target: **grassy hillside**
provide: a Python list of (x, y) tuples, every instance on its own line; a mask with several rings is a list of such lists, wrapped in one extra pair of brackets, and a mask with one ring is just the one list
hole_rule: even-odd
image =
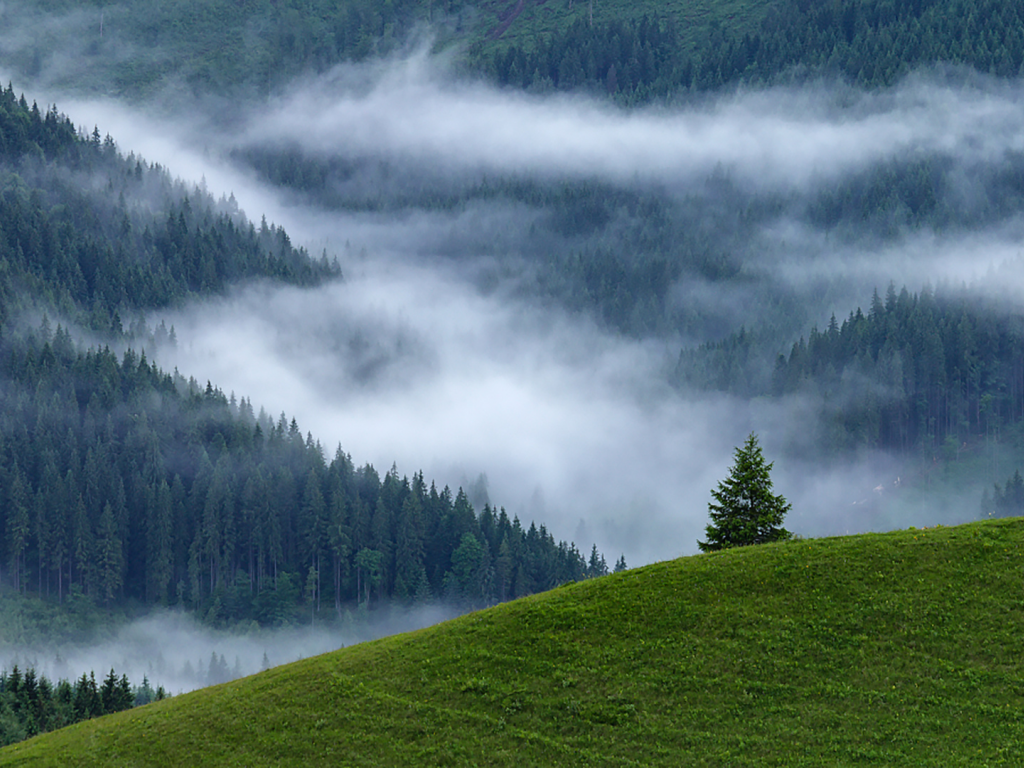
[(771, 545), (661, 563), (510, 603), (422, 631), (365, 644), (50, 734), (0, 751), (0, 765), (605, 765), (1014, 765), (1024, 751), (1024, 663), (1020, 630), (1024, 616), (1024, 518), (960, 526)]

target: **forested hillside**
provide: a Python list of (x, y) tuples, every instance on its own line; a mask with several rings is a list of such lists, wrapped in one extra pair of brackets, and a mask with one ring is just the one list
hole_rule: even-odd
[(419, 473), (410, 480), (393, 469), (381, 478), (371, 465), (358, 468), (340, 448), (329, 462), (321, 445), (294, 422), (254, 413), (251, 403), (162, 372), (131, 350), (119, 359), (106, 348), (77, 352), (66, 332), (60, 329), (5, 346), (0, 361), (0, 478), (6, 499), (0, 510), (6, 581), (14, 588), (60, 600), (74, 589), (108, 606), (126, 599), (152, 605), (176, 605), (194, 610), (211, 622), (253, 620), (275, 625), (296, 620), (299, 602), (311, 616), (395, 599), (407, 604), (441, 598), (468, 607), (489, 604), (609, 571), (595, 550), (589, 561), (571, 545), (555, 542), (543, 525), (524, 527), (488, 505), (477, 516), (463, 491), (438, 490)]
[(78, 722), (164, 699), (167, 695), (163, 687), (153, 688), (145, 677), (134, 687), (125, 675), (118, 676), (113, 669), (98, 684), (94, 674), (82, 676), (72, 682), (66, 679), (52, 681), (31, 669), (21, 670), (15, 664), (10, 671), (0, 671), (0, 745), (7, 745)]
[(304, 250), (294, 248), (283, 230), (263, 224), (258, 230), (247, 221), (232, 200), (215, 201), (209, 194), (173, 180), (166, 171), (133, 156), (122, 157), (110, 135), (102, 139), (98, 130), (85, 137), (55, 107), (41, 111), (34, 102), (31, 107), (9, 86), (0, 93), (0, 322), (10, 319), (18, 310), (52, 308), (97, 330), (119, 330), (118, 310), (166, 306), (194, 295), (216, 293), (241, 280), (262, 277), (308, 286), (340, 274), (336, 263), (313, 262)]
[(487, 506), (477, 516), (464, 493), (428, 487), (422, 475), (400, 479), (394, 469), (382, 478), (368, 465), (358, 469), (340, 449), (329, 463), (320, 444), (282, 416), (276, 423), (245, 400), (160, 370), (136, 350), (117, 357), (107, 346), (82, 348), (63, 327), (25, 319), (49, 312), (152, 349), (173, 343), (173, 328), (147, 329), (142, 321), (122, 322), (122, 316), (217, 292), (246, 279), (260, 278), (305, 286), (339, 276), (338, 264), (311, 260), (279, 227), (250, 225), (231, 200), (216, 202), (201, 190), (188, 190), (163, 170), (119, 153), (111, 137), (83, 136), (54, 108), (42, 113), (8, 88), (0, 94), (0, 145), (4, 186), (0, 196), (0, 430), (0, 579), (15, 590), (61, 601), (73, 590), (107, 606), (128, 602), (186, 607), (213, 622), (248, 620), (277, 624), (298, 620), (298, 604), (314, 618), (326, 603), (335, 615), (350, 605), (444, 599), (469, 607), (530, 593), (609, 570), (595, 549), (589, 558), (532, 524), (528, 528)]
[[(1021, 8), (1003, 0), (834, 0), (822, 4), (800, 0), (735, 0), (713, 3), (702, 0), (658, 2), (502, 0), (470, 4), (461, 0), (398, 0), (381, 4), (367, 0), (229, 3), (222, 0), (196, 5), (179, 0), (155, 4), (133, 0), (117, 3), (50, 1), (38, 3), (10, 2), (0, 15), (13, 28), (32, 26), (33, 34), (0, 36), (0, 51), (27, 76), (47, 75), (57, 82), (135, 97), (175, 83), (195, 92), (268, 91), (310, 71), (322, 72), (337, 64), (395, 52), (418, 34), (432, 36), (436, 48), (453, 48), (464, 67), (504, 85), (535, 90), (589, 90), (633, 105), (695, 89), (707, 90), (741, 82), (763, 84), (795, 76), (836, 74), (864, 86), (889, 85), (913, 69), (940, 62), (967, 66), (1002, 77), (1019, 75), (1024, 57)], [(70, 67), (70, 56), (83, 57), (91, 66)]]
[(839, 454), (854, 448), (873, 447), (904, 454), (917, 451), (952, 459), (986, 441), (1018, 443), (1024, 421), (1024, 318), (1017, 312), (986, 304), (976, 296), (949, 289), (941, 291), (926, 288), (916, 295), (890, 285), (883, 300), (876, 291), (866, 313), (859, 308), (841, 323), (833, 316), (824, 331), (816, 327), (772, 361), (771, 346), (756, 334), (743, 331), (723, 341), (682, 352), (676, 372), (679, 384), (731, 392), (745, 397), (798, 395), (818, 404), (823, 449)]
[(502, 84), (533, 89), (587, 90), (611, 95), (627, 103), (640, 103), (690, 90), (708, 90), (739, 83), (759, 85), (777, 82), (779, 78), (837, 75), (864, 87), (888, 85), (917, 68), (940, 63), (963, 65), (1001, 77), (1020, 75), (1024, 56), (1024, 12), (1017, 4), (996, 0), (916, 0), (904, 3), (887, 0), (835, 0), (831, 2), (782, 0), (764, 3), (738, 3), (739, 9), (707, 10), (693, 19), (690, 7), (698, 3), (678, 3), (631, 13), (614, 4), (598, 3), (592, 17), (585, 3), (578, 2), (576, 15), (564, 15), (562, 23), (532, 40), (527, 34), (508, 44), (479, 42), (474, 59), (483, 70)]

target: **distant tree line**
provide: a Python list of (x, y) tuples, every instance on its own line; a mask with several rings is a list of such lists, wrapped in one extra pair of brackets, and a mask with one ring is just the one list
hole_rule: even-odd
[[(8, 58), (29, 75), (37, 76), (55, 50), (71, 49), (82, 64), (78, 84), (133, 97), (156, 91), (171, 80), (197, 93), (264, 93), (308, 72), (323, 72), (343, 61), (360, 61), (375, 55), (386, 55), (407, 42), (415, 27), (430, 21), (455, 33), (462, 27), (462, 0), (390, 0), (384, 3), (368, 0), (254, 0), (242, 4), (225, 0), (210, 0), (198, 6), (185, 0), (167, 0), (163, 2), (85, 3), (51, 0), (18, 14), (21, 23), (34, 29), (29, 42), (9, 46)], [(67, 36), (68, 23), (46, 23), (35, 13), (74, 13), (74, 38)], [(131, 57), (123, 55), (126, 44), (135, 48)]]
[(94, 673), (85, 674), (73, 683), (64, 678), (54, 683), (31, 668), (23, 672), (15, 665), (10, 672), (0, 670), (0, 747), (82, 721), (164, 699), (167, 695), (162, 686), (153, 689), (145, 676), (140, 685), (133, 687), (125, 674), (118, 678), (113, 668), (101, 684), (97, 684)]
[[(503, 85), (534, 90), (590, 91), (611, 96), (626, 104), (642, 103), (690, 90), (706, 91), (741, 82), (762, 84), (802, 75), (834, 74), (866, 87), (889, 85), (913, 69), (938, 63), (963, 65), (1001, 77), (1018, 76), (1024, 61), (1024, 10), (1007, 0), (828, 0), (775, 0), (736, 19), (715, 8), (697, 22), (667, 8), (654, 15), (642, 15), (631, 5), (604, 2), (596, 10), (582, 2), (549, 32), (505, 42), (483, 18), (491, 14), (458, 0), (342, 0), (287, 0), (234, 3), (212, 0), (199, 9), (184, 0), (153, 3), (93, 4), (94, 24), (80, 3), (52, 0), (38, 12), (77, 12), (75, 39), (67, 39), (64, 25), (47, 24), (31, 14), (23, 14), (22, 22), (36, 25), (30, 42), (13, 47), (8, 56), (27, 74), (37, 76), (53, 51), (71, 47), (86, 63), (79, 76), (83, 85), (130, 95), (151, 92), (172, 77), (197, 93), (267, 92), (308, 71), (323, 72), (343, 61), (358, 61), (397, 50), (419, 26), (430, 25), (440, 44), (456, 39), (469, 44), (465, 66)], [(123, 56), (124, 39), (140, 48), (130, 59)]]
[(859, 308), (840, 324), (833, 315), (825, 330), (814, 328), (771, 364), (756, 334), (740, 332), (719, 343), (682, 352), (677, 369), (678, 384), (727, 391), (746, 396), (773, 395), (802, 395), (819, 404), (825, 430), (824, 443), (837, 453), (864, 445), (899, 452), (923, 450), (956, 459), (962, 449), (983, 440), (1004, 440), (1018, 434), (1024, 421), (1024, 316), (985, 305), (981, 300), (951, 290), (947, 292), (925, 289), (916, 295), (890, 285), (884, 300), (875, 291), (867, 314)]
[(991, 492), (986, 488), (983, 492), (980, 506), (980, 510), (983, 517), (999, 517), (1024, 516), (1024, 479), (1018, 469), (1002, 486), (996, 482)]
[(831, 0), (827, 2), (784, 0), (771, 4), (761, 21), (748, 32), (715, 18), (696, 40), (686, 34), (681, 21), (667, 12), (658, 17), (622, 18), (595, 21), (578, 17), (572, 23), (540, 38), (530, 45), (478, 42), (471, 57), (477, 66), (500, 84), (536, 90), (586, 90), (612, 96), (625, 103), (641, 103), (690, 90), (708, 91), (734, 83), (769, 84), (794, 76), (836, 75), (864, 87), (888, 86), (915, 69), (939, 63), (963, 65), (1000, 77), (1016, 77), (1024, 72), (1024, 8), (1004, 0), (915, 0), (901, 3), (888, 0)]

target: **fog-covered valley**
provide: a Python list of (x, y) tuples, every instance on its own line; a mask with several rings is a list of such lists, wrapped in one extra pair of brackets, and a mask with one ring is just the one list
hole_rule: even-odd
[[(975, 300), (1019, 312), (1020, 203), (1024, 200), (1024, 85), (957, 71), (921, 71), (888, 90), (867, 92), (824, 79), (803, 87), (733, 90), (629, 111), (580, 95), (529, 95), (462, 77), (421, 49), (407, 56), (337, 67), (325, 75), (303, 77), (274, 95), (241, 104), (181, 96), (131, 103), (61, 89), (46, 79), (3, 72), (41, 104), (57, 103), (87, 134), (95, 124), (119, 145), (220, 198), (232, 198), (254, 223), (264, 217), (313, 254), (337, 259), (344, 277), (309, 289), (260, 280), (144, 314), (149, 325), (174, 325), (177, 343), (145, 351), (162, 366), (250, 400), (274, 419), (283, 411), (332, 454), (337, 444), (355, 461), (465, 489), (478, 510), (486, 501), (590, 552), (591, 546), (632, 566), (694, 553), (707, 521), (708, 492), (727, 470), (735, 447), (752, 431), (761, 435), (778, 490), (794, 504), (788, 528), (809, 537), (976, 519), (980, 491), (1013, 470), (1013, 448), (990, 458), (954, 490), (943, 470), (928, 471), (929, 449), (900, 455), (865, 447), (839, 455), (820, 450), (825, 433), (817, 398), (801, 394), (747, 397), (679, 382), (680, 350), (719, 342), (743, 328), (764, 338), (766, 365), (833, 314), (841, 320), (887, 287), (960, 286)], [(226, 652), (175, 624), (172, 644), (190, 652), (149, 668), (151, 681), (183, 689), (182, 664)], [(90, 651), (61, 656), (74, 677), (86, 666), (141, 669), (133, 656)], [(267, 641), (310, 653), (353, 642), (343, 631)], [(249, 673), (264, 649), (261, 639), (241, 641), (239, 670)], [(113, 645), (156, 642), (143, 623), (112, 639)]]
[[(891, 281), (917, 291), (923, 283), (974, 282), (1018, 255), (1018, 218), (1012, 210), (980, 226), (815, 226), (802, 214), (827, 192), (909, 156), (935, 164), (942, 205), (954, 211), (993, 197), (997, 168), (1022, 150), (1019, 86), (956, 73), (918, 75), (890, 91), (869, 94), (828, 84), (709, 96), (692, 105), (626, 112), (580, 97), (521, 95), (458, 79), (421, 51), (409, 58), (339, 68), (323, 78), (301, 80), (280, 97), (238, 108), (175, 103), (174, 113), (43, 89), (41, 101), (60, 103), (76, 123), (111, 132), (121, 148), (156, 162), (219, 196), (233, 195), (242, 210), (283, 226), (296, 243), (340, 259), (344, 281), (311, 291), (257, 285), (174, 312), (153, 313), (177, 328), (178, 349), (160, 353), (160, 363), (247, 397), (274, 414), (285, 410), (327, 447), (339, 444), (357, 460), (406, 472), (421, 467), (440, 482), (468, 486), (486, 475), (488, 499), (527, 519), (544, 520), (556, 534), (642, 563), (690, 552), (705, 523), (707, 492), (744, 434), (756, 429), (771, 448), (813, 443), (812, 417), (801, 403), (739, 402), (733, 398), (674, 390), (667, 385), (679, 347), (714, 341), (742, 325), (796, 328), (777, 342), (780, 349), (833, 312), (841, 318)], [(750, 216), (726, 279), (683, 273), (668, 287), (667, 310), (713, 315), (718, 336), (696, 336), (693, 324), (639, 339), (607, 327), (585, 307), (566, 310), (548, 290), (534, 295), (546, 243), (558, 259), (627, 241), (611, 222), (539, 238), (552, 213), (506, 192), (482, 199), (479, 184), (506, 178), (537, 185), (597, 184), (673, 202), (700, 199), (717, 224)], [(825, 471), (778, 460), (778, 487), (794, 500), (799, 532), (818, 535), (926, 521), (928, 517), (861, 516), (849, 507), (888, 478), (874, 467), (888, 461), (865, 457)], [(297, 151), (304, 161), (344, 162), (357, 171), (347, 179), (327, 179), (351, 205), (325, 207), (303, 190), (274, 186), (239, 160), (241, 150)], [(709, 251), (735, 245), (733, 231), (705, 234)], [(436, 210), (426, 199), (430, 189), (450, 192), (457, 203)], [(392, 190), (396, 205), (383, 196), (376, 212), (358, 204)]]
[[(828, 83), (706, 97), (694, 104), (626, 112), (582, 97), (527, 96), (458, 80), (421, 51), (409, 58), (339, 68), (323, 78), (300, 81), (284, 95), (225, 114), (179, 113), (153, 118), (137, 107), (61, 97), (79, 123), (101, 123), (130, 149), (280, 225), (311, 251), (339, 257), (345, 280), (311, 291), (258, 285), (177, 312), (153, 314), (177, 328), (178, 347), (161, 362), (250, 398), (273, 414), (286, 410), (327, 447), (339, 443), (359, 461), (424, 470), (438, 481), (468, 487), (485, 474), (489, 499), (526, 519), (544, 520), (559, 536), (575, 537), (636, 564), (692, 551), (705, 522), (707, 494), (743, 435), (756, 429), (773, 452), (796, 445), (801, 460), (777, 460), (778, 486), (792, 500), (802, 534), (818, 535), (974, 516), (976, 504), (950, 503), (962, 512), (938, 512), (933, 500), (918, 509), (861, 514), (856, 507), (876, 487), (896, 480), (891, 459), (861, 454), (821, 469), (807, 464), (816, 435), (812, 408), (798, 400), (746, 402), (713, 393), (680, 391), (667, 385), (680, 347), (712, 342), (741, 327), (785, 329), (773, 338), (779, 351), (834, 312), (840, 319), (892, 282), (918, 291), (923, 284), (969, 284), (982, 293), (1006, 282), (985, 277), (1018, 257), (1019, 216), (999, 195), (1022, 147), (1018, 85), (955, 72), (919, 74), (889, 91), (867, 93)], [(594, 184), (662, 200), (668, 215), (689, 216), (695, 199), (714, 224), (738, 221), (744, 241), (728, 230), (703, 234), (709, 252), (735, 246), (728, 273), (711, 277), (682, 270), (666, 291), (666, 314), (714, 316), (714, 322), (668, 324), (654, 334), (623, 333), (601, 321), (600, 307), (565, 306), (566, 295), (547, 290), (539, 263), (632, 242), (609, 217), (567, 234), (550, 224), (551, 212), (500, 187), (506, 177), (544, 191), (560, 184)], [(846, 215), (826, 226), (808, 214), (825, 196), (909, 159), (927, 164), (934, 203), (914, 221), (869, 219), (860, 227)], [(304, 162), (345, 163), (349, 175), (325, 180), (336, 196), (270, 184), (240, 160), (251, 148), (298, 153)], [(456, 200), (431, 206), (431, 189)], [(485, 182), (500, 192), (480, 193)]]

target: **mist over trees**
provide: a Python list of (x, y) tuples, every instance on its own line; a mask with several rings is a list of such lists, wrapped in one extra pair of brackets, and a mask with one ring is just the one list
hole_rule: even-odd
[(1021, 10), (1000, 0), (922, 0), (895, 4), (881, 0), (843, 0), (823, 4), (789, 0), (733, 5), (694, 15), (685, 3), (562, 3), (523, 2), (479, 7), (456, 0), (398, 0), (384, 4), (361, 0), (232, 4), (221, 0), (205, 3), (200, 14), (187, 2), (74, 3), (52, 0), (44, 3), (8, 3), (6, 22), (32, 25), (33, 33), (0, 35), (0, 50), (31, 78), (46, 72), (57, 79), (134, 98), (173, 83), (196, 94), (268, 92), (307, 72), (323, 72), (343, 62), (360, 61), (399, 50), (418, 29), (432, 35), (437, 49), (453, 49), (463, 69), (507, 87), (604, 94), (629, 105), (741, 83), (761, 85), (806, 76), (837, 75), (864, 87), (889, 86), (917, 67), (941, 63), (962, 65), (1001, 77), (1019, 76), (1024, 55)]
[[(564, 175), (490, 162), (491, 154), (511, 152), (514, 158), (521, 147), (483, 140), (470, 147), (477, 160), (461, 171), (423, 158), (440, 144), (459, 162), (457, 151), (443, 144), (443, 130), (424, 131), (423, 145), (403, 136), (377, 150), (356, 148), (323, 137), (318, 124), (307, 141), (295, 131), (275, 128), (269, 138), (255, 130), (225, 151), (273, 186), (293, 191), (303, 203), (361, 219), (439, 222), (422, 247), (424, 259), (441, 258), (470, 269), (486, 258), (500, 262), (499, 271), (519, 278), (522, 295), (542, 298), (596, 320), (607, 330), (638, 338), (723, 339), (744, 324), (770, 332), (764, 343), (786, 346), (839, 306), (843, 314), (875, 286), (893, 279), (892, 268), (878, 268), (878, 278), (850, 277), (841, 260), (850, 251), (904, 250), (916, 238), (1015, 237), (1024, 200), (1024, 165), (1010, 118), (1015, 88), (959, 71), (942, 76), (918, 76), (885, 93), (818, 84), (807, 91), (781, 87), (774, 95), (790, 106), (757, 122), (751, 115), (770, 109), (756, 93), (717, 97), (707, 107), (678, 112), (583, 110), (558, 100), (528, 102), (523, 110), (545, 126), (534, 131), (524, 118), (521, 165), (537, 164), (558, 121), (571, 120), (593, 162), (567, 162)], [(703, 131), (747, 137), (723, 144), (719, 163), (693, 157), (695, 147), (665, 146), (664, 171), (645, 168), (624, 180), (614, 162), (606, 163), (590, 123), (597, 121), (632, 146), (659, 138), (671, 126), (674, 135), (690, 137)], [(287, 108), (312, 111), (320, 99), (332, 99), (384, 124), (389, 115), (385, 80), (369, 78), (370, 98), (324, 86), (286, 102)], [(836, 133), (850, 131), (836, 161), (824, 154), (804, 161), (774, 134), (776, 119), (788, 125), (791, 111), (810, 111), (811, 146), (831, 145)], [(421, 88), (408, 88), (419, 114), (472, 108), (472, 98), (437, 87), (412, 64), (407, 78), (424, 80)], [(951, 127), (947, 134), (887, 144), (907, 126), (922, 121)], [(946, 107), (960, 97), (970, 102), (969, 115), (994, 110), (990, 126), (956, 121)], [(778, 266), (822, 261), (836, 259), (837, 270), (795, 270), (786, 278)], [(773, 155), (762, 171), (740, 148), (748, 141)], [(493, 131), (506, 119), (494, 93), (486, 91), (480, 111), (494, 111)], [(570, 155), (578, 149), (570, 138), (550, 142), (550, 152)], [(458, 132), (460, 120), (437, 119), (438, 126)], [(742, 292), (742, 310), (730, 298)]]
[(119, 357), (106, 346), (82, 348), (60, 324), (55, 331), (48, 320), (28, 332), (22, 313), (55, 313), (116, 340), (130, 340), (155, 349), (174, 343), (173, 330), (127, 319), (140, 309), (172, 305), (196, 294), (217, 294), (233, 283), (257, 277), (306, 287), (340, 275), (338, 266), (294, 248), (283, 228), (249, 224), (231, 200), (216, 201), (199, 189), (188, 190), (161, 168), (119, 154), (112, 139), (80, 134), (54, 107), (44, 113), (8, 88), (0, 94), (0, 162), (5, 174), (0, 200), (0, 374), (0, 527), (3, 581), (15, 590), (61, 601), (76, 591), (105, 606), (131, 602), (188, 608), (213, 623), (253, 620), (272, 625), (298, 620), (300, 602), (314, 619), (323, 609), (338, 614), (349, 606), (442, 599), (467, 607), (508, 599), (609, 570), (595, 550), (591, 559), (532, 523), (528, 527), (487, 505), (478, 516), (464, 493), (428, 487), (421, 472), (410, 481), (391, 470), (382, 479), (370, 465), (357, 469), (340, 449), (329, 462), (321, 446), (283, 416), (277, 421), (213, 387), (165, 373), (132, 348)]
[(1024, 418), (1024, 320), (1018, 312), (1009, 311), (962, 290), (926, 288), (916, 295), (890, 284), (883, 299), (876, 290), (866, 313), (859, 308), (840, 324), (833, 315), (824, 331), (814, 327), (771, 365), (767, 351), (755, 334), (743, 331), (721, 342), (682, 352), (676, 371), (678, 384), (731, 391), (746, 397), (799, 395), (819, 404), (820, 449), (838, 456), (864, 447), (949, 460), (1000, 444), (1016, 446)]
[(464, 491), (439, 490), (418, 472), (411, 480), (391, 469), (382, 478), (372, 466), (357, 467), (340, 448), (329, 461), (319, 443), (283, 415), (277, 421), (211, 386), (164, 373), (130, 349), (120, 359), (107, 348), (79, 352), (61, 327), (51, 334), (46, 329), (4, 347), (0, 364), (5, 386), (0, 390), (0, 477), (5, 497), (0, 516), (6, 567), (1, 570), (11, 588), (60, 600), (76, 591), (108, 606), (123, 601), (188, 608), (212, 623), (256, 620), (269, 626), (296, 621), (300, 602), (312, 617), (396, 600), (408, 605), (442, 599), (466, 607), (481, 606), (609, 572), (603, 558), (594, 550), (589, 561), (572, 545), (555, 541), (542, 524), (527, 526), (486, 504), (477, 515)]
[(120, 333), (121, 312), (178, 303), (192, 295), (220, 293), (231, 283), (260, 276), (298, 285), (310, 285), (339, 276), (338, 264), (311, 260), (305, 250), (293, 248), (286, 232), (263, 221), (259, 229), (247, 221), (231, 199), (218, 202), (200, 189), (188, 189), (162, 169), (133, 156), (122, 157), (109, 134), (103, 139), (96, 128), (90, 135), (80, 134), (70, 120), (52, 107), (44, 111), (16, 95), (10, 85), (0, 93), (0, 323), (14, 317), (18, 311), (49, 307), (94, 330)]
[[(89, 86), (135, 97), (158, 89), (172, 79), (194, 93), (266, 91), (310, 70), (322, 71), (340, 62), (385, 54), (403, 43), (418, 21), (429, 16), (421, 0), (399, 0), (383, 4), (366, 0), (248, 3), (243, 6), (222, 0), (204, 3), (201, 9), (185, 1), (160, 2), (82, 3), (51, 0), (43, 3), (12, 3), (5, 11), (10, 19), (30, 19), (36, 32), (26, 39), (14, 34), (0, 37), (0, 47), (7, 59), (24, 68), (29, 76), (39, 75), (42, 68), (55, 65), (62, 78), (83, 79)], [(444, 9), (457, 13), (462, 3), (444, 3)], [(76, 63), (84, 60), (92, 65), (76, 71)]]

